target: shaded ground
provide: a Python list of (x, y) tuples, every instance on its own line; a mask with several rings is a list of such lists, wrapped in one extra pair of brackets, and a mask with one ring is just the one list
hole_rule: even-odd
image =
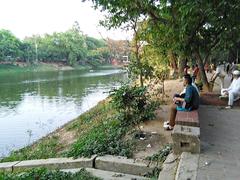
[(197, 180), (225, 180), (223, 179), (231, 180), (235, 180), (239, 179), (240, 175), (240, 157), (239, 153), (240, 145), (240, 130), (239, 116), (240, 114), (239, 109), (226, 110), (218, 107), (208, 106), (202, 106), (199, 110), (200, 121), (201, 125), (201, 151), (199, 165), (198, 175)]
[(168, 115), (168, 106), (161, 106), (161, 108), (160, 109), (156, 111), (156, 119), (154, 120), (149, 121), (145, 122), (140, 125), (142, 130), (147, 133), (147, 136), (145, 140), (138, 140), (137, 143), (137, 149), (135, 153), (134, 151), (134, 158), (139, 159), (143, 159), (148, 156), (150, 156), (156, 153), (161, 149), (167, 144), (172, 143), (171, 135), (171, 131), (165, 131), (163, 128), (163, 121), (167, 121)]

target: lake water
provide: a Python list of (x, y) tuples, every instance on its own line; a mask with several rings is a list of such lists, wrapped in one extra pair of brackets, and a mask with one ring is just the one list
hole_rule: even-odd
[(108, 91), (115, 87), (120, 85), (119, 80), (126, 78), (126, 74), (117, 68), (112, 70), (99, 70), (90, 72), (72, 71), (47, 72), (35, 73), (24, 73), (0, 75), (0, 156), (6, 156), (12, 150), (18, 149), (23, 147), (42, 137), (75, 118), (95, 105), (100, 101), (104, 99), (108, 96)]

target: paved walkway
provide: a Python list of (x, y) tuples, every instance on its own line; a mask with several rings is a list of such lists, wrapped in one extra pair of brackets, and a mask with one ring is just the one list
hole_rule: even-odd
[(202, 106), (199, 110), (200, 121), (201, 131), (201, 150), (197, 180), (240, 180), (240, 109), (226, 110), (218, 107), (208, 106)]

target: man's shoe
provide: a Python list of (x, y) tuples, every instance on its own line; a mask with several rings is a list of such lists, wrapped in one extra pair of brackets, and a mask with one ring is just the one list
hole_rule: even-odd
[(225, 109), (232, 109), (234, 107), (230, 106), (226, 106)]
[(165, 121), (164, 124), (165, 125), (169, 125), (169, 121)]
[(167, 126), (164, 126), (164, 129), (168, 131), (173, 130), (173, 127), (169, 125), (165, 125)]

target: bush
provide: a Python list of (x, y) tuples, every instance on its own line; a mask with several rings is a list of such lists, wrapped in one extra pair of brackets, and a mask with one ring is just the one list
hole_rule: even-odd
[(122, 126), (129, 126), (127, 125), (133, 126), (137, 125), (141, 122), (145, 121), (146, 120), (153, 119), (155, 116), (154, 111), (156, 108), (156, 103), (151, 101), (151, 99), (148, 93), (147, 92), (147, 88), (145, 87), (140, 87), (127, 85), (123, 85), (118, 89), (113, 90), (110, 95), (112, 99), (111, 103), (118, 113), (117, 119), (119, 119), (121, 123)]

